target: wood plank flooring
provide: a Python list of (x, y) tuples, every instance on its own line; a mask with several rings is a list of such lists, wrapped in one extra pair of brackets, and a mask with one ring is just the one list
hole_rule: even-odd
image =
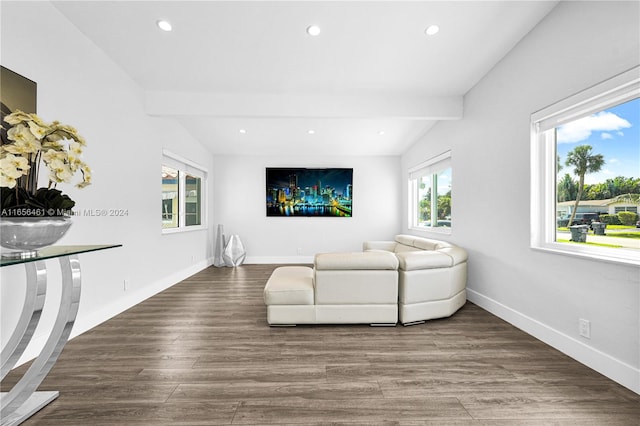
[[(70, 341), (40, 390), (60, 390), (60, 397), (23, 424), (28, 425), (146, 425), (388, 424), (409, 425), (640, 425), (640, 396), (573, 360), (468, 302), (454, 317), (409, 327), (329, 326), (303, 326), (288, 328), (269, 328), (261, 291), (275, 265), (244, 265), (237, 268), (209, 268)], [(22, 366), (11, 373), (3, 386), (11, 385), (27, 366)]]

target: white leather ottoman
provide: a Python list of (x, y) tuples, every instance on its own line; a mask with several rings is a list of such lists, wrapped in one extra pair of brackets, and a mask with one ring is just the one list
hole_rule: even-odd
[(266, 284), (263, 293), (264, 301), (267, 306), (267, 320), (270, 325), (284, 325), (307, 324), (315, 323), (314, 289), (313, 280), (314, 274), (312, 268), (301, 266), (286, 266), (275, 269)]

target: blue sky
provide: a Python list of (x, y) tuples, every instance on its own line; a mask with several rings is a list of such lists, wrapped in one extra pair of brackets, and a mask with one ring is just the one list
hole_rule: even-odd
[(640, 97), (628, 102), (566, 124), (558, 128), (557, 139), (557, 149), (563, 169), (559, 172), (562, 177), (566, 172), (573, 176), (572, 169), (564, 165), (567, 154), (577, 146), (587, 144), (591, 146), (593, 154), (602, 154), (605, 160), (605, 164), (600, 172), (585, 175), (585, 183), (590, 184), (603, 182), (607, 179), (619, 176), (638, 178), (640, 174)]

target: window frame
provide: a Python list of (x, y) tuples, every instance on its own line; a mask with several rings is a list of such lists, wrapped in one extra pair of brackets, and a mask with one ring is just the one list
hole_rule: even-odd
[[(161, 223), (161, 234), (170, 234), (208, 229), (207, 199), (206, 194), (208, 170), (204, 167), (196, 163), (168, 150), (162, 149), (162, 162), (161, 166), (166, 166), (178, 170), (178, 226), (170, 228), (163, 228)], [(196, 225), (186, 225), (187, 210), (186, 205), (187, 192), (186, 187), (186, 175), (192, 176), (200, 179), (200, 224)]]
[[(179, 180), (180, 173), (179, 169), (169, 166), (167, 166), (163, 160), (162, 169), (163, 178), (162, 183), (162, 229), (174, 229), (179, 227), (180, 196), (180, 178)], [(176, 226), (165, 227), (165, 206), (171, 206), (170, 220), (172, 226), (175, 219)], [(175, 183), (166, 184), (164, 177), (165, 173), (170, 171), (176, 173)], [(167, 197), (165, 199), (165, 185), (176, 186), (175, 190), (175, 196)], [(174, 203), (176, 204), (178, 214), (173, 211)], [(171, 195), (174, 191), (168, 191)], [(172, 200), (169, 202), (166, 200)]]
[(544, 108), (532, 114), (530, 123), (531, 145), (531, 224), (530, 247), (536, 250), (609, 262), (636, 265), (640, 265), (640, 256), (638, 251), (628, 249), (578, 245), (556, 242), (557, 157), (556, 152), (555, 128), (564, 124), (640, 97), (640, 67), (636, 67)]
[[(408, 228), (415, 231), (429, 232), (450, 235), (452, 231), (452, 226), (437, 226), (437, 177), (439, 173), (447, 169), (452, 169), (451, 160), (451, 149), (425, 161), (408, 169)], [(426, 176), (430, 177), (432, 187), (431, 196), (431, 211), (430, 226), (422, 226), (418, 225), (419, 221), (419, 186), (418, 182), (421, 178)], [(451, 203), (452, 217), (453, 215), (453, 201)], [(432, 225), (436, 222), (436, 226)], [(452, 170), (451, 175), (454, 175)], [(434, 189), (434, 182), (436, 183)]]
[[(202, 225), (202, 188), (203, 176), (195, 176), (194, 173), (185, 172), (184, 174), (185, 195), (184, 199), (185, 203), (184, 208), (185, 222), (185, 226), (189, 227), (192, 226), (198, 226)], [(195, 216), (199, 222), (191, 225), (189, 224), (191, 216)], [(196, 191), (196, 203), (190, 201), (192, 191)], [(196, 185), (196, 189), (190, 189), (189, 186), (191, 185), (190, 180), (195, 180)], [(197, 207), (194, 212), (190, 212), (189, 205), (196, 205)]]

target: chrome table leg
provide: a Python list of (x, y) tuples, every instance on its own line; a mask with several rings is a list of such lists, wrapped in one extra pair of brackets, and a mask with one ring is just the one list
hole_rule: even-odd
[(21, 315), (14, 331), (0, 354), (1, 367), (0, 368), (0, 380), (2, 380), (15, 365), (26, 348), (34, 333), (40, 318), (44, 304), (46, 293), (46, 268), (43, 261), (37, 261), (25, 264), (27, 278), (26, 287), (25, 298)]
[(8, 393), (2, 393), (0, 399), (0, 425), (4, 426), (13, 425), (18, 425), (57, 397), (59, 392), (35, 392), (55, 363), (68, 339), (76, 317), (79, 304), (81, 284), (80, 264), (76, 254), (59, 258), (62, 275), (62, 290), (59, 310), (52, 330), (41, 352), (24, 375)]

